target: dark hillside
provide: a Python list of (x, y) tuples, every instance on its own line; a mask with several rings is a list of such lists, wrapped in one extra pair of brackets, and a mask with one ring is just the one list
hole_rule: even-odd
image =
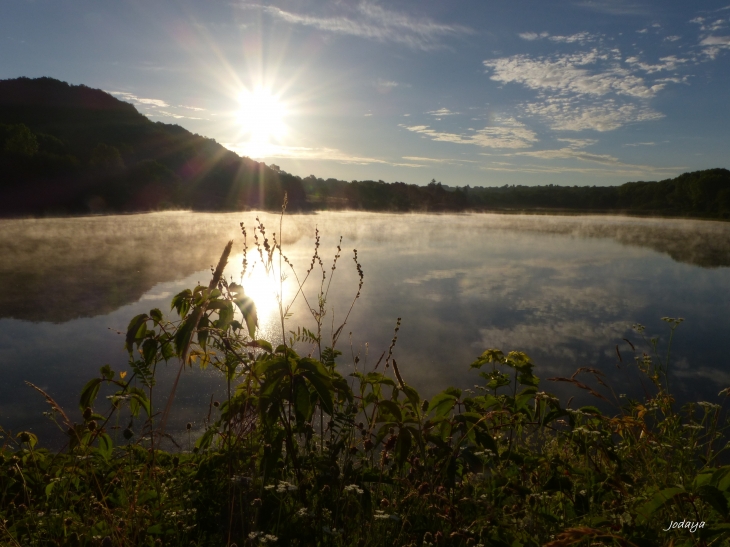
[(49, 78), (0, 80), (0, 189), (3, 195), (0, 211), (2, 215), (136, 211), (175, 207), (183, 207), (204, 210), (237, 210), (249, 208), (276, 208), (280, 206), (284, 192), (288, 192), (291, 207), (295, 210), (304, 204), (304, 193), (299, 179), (229, 151), (214, 141), (191, 133), (180, 126), (151, 122), (133, 107), (100, 90), (71, 85)]

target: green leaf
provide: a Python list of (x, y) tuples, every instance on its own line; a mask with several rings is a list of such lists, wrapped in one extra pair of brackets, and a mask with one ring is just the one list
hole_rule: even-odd
[(500, 350), (494, 349), (489, 349), (484, 351), (478, 359), (469, 366), (472, 368), (481, 368), (484, 364), (491, 363), (501, 363), (504, 359), (504, 354)]
[(246, 345), (249, 347), (253, 347), (262, 349), (269, 353), (273, 353), (273, 348), (271, 343), (267, 341), (262, 339), (258, 339), (251, 342)]
[(309, 421), (312, 415), (311, 395), (302, 377), (296, 377), (294, 383), (294, 405), (296, 417), (299, 424)]
[(727, 500), (721, 491), (717, 488), (711, 485), (703, 485), (698, 488), (697, 491), (701, 499), (710, 505), (719, 513), (724, 517), (728, 517), (728, 505)]
[(325, 382), (321, 376), (305, 369), (302, 373), (309, 381), (316, 391), (323, 409), (327, 414), (332, 415), (334, 407), (332, 395), (327, 385), (331, 385), (329, 381)]
[(20, 440), (22, 444), (23, 443), (27, 443), (32, 449), (37, 443), (38, 439), (36, 435), (30, 432), (26, 431), (22, 431), (16, 435), (16, 438)]
[(162, 322), (163, 320), (163, 315), (162, 313), (159, 309), (155, 308), (151, 310), (150, 310), (149, 314), (152, 319), (158, 324)]
[(103, 377), (107, 380), (112, 380), (114, 377), (115, 372), (111, 369), (110, 365), (106, 364), (100, 368), (100, 372)]
[[(400, 408), (395, 402), (388, 400), (380, 400), (378, 404), (379, 409), (383, 409), (389, 414), (395, 417), (396, 421), (400, 423), (403, 419), (402, 413)], [(386, 422), (388, 417), (380, 419), (385, 419)]]
[(686, 494), (685, 488), (675, 487), (664, 489), (658, 492), (638, 510), (639, 516), (637, 520), (641, 522), (646, 522), (654, 513), (676, 497), (680, 495)]
[(188, 345), (191, 339), (192, 333), (195, 327), (195, 319), (198, 313), (194, 312), (185, 319), (175, 332), (174, 339), (177, 357), (181, 357)]
[(428, 412), (434, 411), (437, 416), (444, 417), (448, 415), (455, 405), (458, 399), (453, 395), (443, 392), (433, 397), (429, 403)]
[(132, 352), (134, 343), (140, 341), (146, 331), (146, 322), (150, 317), (146, 314), (139, 314), (132, 319), (129, 324), (128, 327), (125, 340), (125, 347), (128, 352)]
[(476, 444), (485, 449), (487, 449), (494, 453), (497, 457), (499, 453), (497, 443), (485, 428), (484, 429), (478, 426), (474, 428), (474, 432)]
[(79, 406), (82, 411), (83, 412), (87, 407), (91, 407), (98, 393), (102, 379), (98, 378), (94, 378), (87, 383), (82, 390), (80, 397)]
[(707, 527), (702, 528), (699, 532), (699, 537), (704, 540), (711, 538), (713, 536), (720, 534), (726, 534), (730, 533), (730, 524), (726, 523), (719, 524), (714, 524)]
[(135, 387), (132, 387), (127, 391), (130, 398), (130, 410), (134, 417), (138, 415), (140, 407), (144, 409), (148, 417), (150, 417), (152, 413), (151, 408), (151, 404), (145, 392), (139, 388)]
[(215, 428), (208, 428), (204, 433), (195, 443), (195, 447), (200, 450), (204, 450), (208, 448), (211, 444), (214, 438), (217, 431)]
[[(233, 306), (231, 302), (226, 301), (222, 303), (224, 305), (218, 310), (219, 315), (219, 319), (217, 323), (217, 327), (221, 330), (226, 330), (229, 326), (233, 319), (234, 315), (233, 310)], [(249, 324), (249, 335), (251, 332)], [(251, 334), (252, 338), (254, 336)], [(248, 326), (248, 319), (247, 324)]]
[(412, 442), (411, 432), (406, 428), (400, 428), (395, 448), (395, 460), (399, 467), (402, 467), (405, 463), (410, 453)]
[(159, 535), (163, 534), (162, 525), (160, 524), (156, 524), (147, 528), (147, 534), (154, 535)]
[(253, 300), (245, 295), (242, 295), (237, 297), (234, 301), (240, 310), (246, 323), (250, 337), (254, 338), (258, 321), (256, 306)]
[(158, 343), (156, 339), (151, 338), (144, 341), (142, 345), (142, 353), (146, 364), (151, 364), (154, 362), (157, 352)]
[(111, 437), (105, 433), (101, 433), (98, 437), (98, 446), (97, 450), (105, 459), (109, 459), (112, 453), (113, 447), (113, 443)]
[(178, 315), (182, 318), (186, 316), (190, 307), (190, 301), (192, 297), (192, 293), (189, 288), (177, 294), (172, 300), (171, 303), (171, 309), (176, 309)]
[(420, 405), (420, 397), (417, 391), (413, 388), (407, 385), (403, 385), (402, 389), (409, 401), (413, 406), (414, 409), (418, 409)]

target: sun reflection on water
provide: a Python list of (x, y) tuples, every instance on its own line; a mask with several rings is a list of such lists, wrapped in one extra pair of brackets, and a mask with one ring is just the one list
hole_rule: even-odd
[[(255, 303), (258, 319), (258, 325), (257, 337), (269, 340), (278, 339), (281, 335), (281, 328), (279, 302), (279, 295), (282, 294), (284, 305), (288, 303), (292, 296), (290, 284), (286, 279), (282, 282), (278, 266), (272, 268), (269, 272), (259, 257), (255, 257), (249, 252), (249, 262), (241, 283), (245, 292)], [(243, 255), (239, 254), (231, 263), (240, 263)]]

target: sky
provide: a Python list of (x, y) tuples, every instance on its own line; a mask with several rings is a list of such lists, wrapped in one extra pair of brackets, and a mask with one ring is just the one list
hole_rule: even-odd
[(501, 186), (508, 184), (612, 185), (635, 180), (662, 180), (693, 170), (730, 166), (730, 5), (728, 1), (638, 0), (331, 0), (237, 0), (7, 0), (0, 2), (0, 79), (45, 76), (104, 90), (132, 104), (151, 120), (173, 123), (217, 141), (232, 150), (300, 176), (427, 184), (432, 178), (451, 186)]

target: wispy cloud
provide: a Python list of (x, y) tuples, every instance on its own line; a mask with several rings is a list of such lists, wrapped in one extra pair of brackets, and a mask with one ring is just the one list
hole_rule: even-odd
[(164, 108), (171, 106), (166, 102), (159, 99), (144, 98), (140, 97), (128, 92), (112, 91), (107, 92), (118, 97), (123, 100), (130, 102), (134, 104), (140, 104), (147, 105)]
[(518, 83), (532, 89), (547, 90), (585, 95), (605, 95), (611, 93), (628, 96), (644, 98), (653, 97), (664, 85), (649, 86), (642, 78), (636, 76), (616, 63), (610, 63), (615, 60), (611, 52), (602, 52), (596, 49), (590, 51), (571, 54), (559, 54), (548, 57), (532, 57), (525, 54), (484, 61), (484, 66), (492, 70), (491, 80), (506, 83)]
[(625, 59), (625, 63), (634, 65), (648, 74), (650, 74), (662, 71), (674, 71), (681, 65), (690, 61), (690, 59), (684, 58), (679, 58), (674, 55), (663, 57), (659, 59), (660, 62), (656, 64), (641, 62), (638, 57), (632, 56)]
[(586, 139), (564, 138), (557, 138), (558, 141), (567, 143), (570, 148), (579, 149), (594, 145), (599, 142), (595, 139)]
[(447, 164), (470, 163), (479, 163), (479, 162), (472, 160), (457, 159), (447, 158), (433, 158), (410, 156), (404, 156), (402, 159), (415, 162), (423, 163), (423, 162), (439, 164)]
[(399, 126), (411, 131), (420, 134), (425, 137), (438, 142), (448, 142), (456, 144), (466, 144), (486, 148), (511, 149), (528, 148), (538, 140), (535, 132), (529, 129), (522, 123), (510, 118), (510, 119), (499, 120), (500, 126), (492, 126), (466, 134), (438, 131), (427, 125)]
[(124, 101), (129, 102), (135, 105), (148, 109), (147, 114), (149, 115), (179, 119), (201, 119), (203, 118), (189, 116), (169, 111), (163, 109), (176, 108), (181, 108), (196, 111), (202, 111), (205, 109), (181, 105), (171, 105), (166, 101), (159, 99), (148, 98), (140, 97), (130, 92), (112, 91), (106, 91)]
[[(402, 167), (409, 167), (414, 168), (425, 167), (425, 165), (411, 162), (407, 163), (363, 156), (351, 155), (335, 148), (321, 147), (300, 147), (277, 145), (269, 145), (264, 153), (260, 155), (260, 159), (291, 159), (307, 161), (332, 161), (347, 164), (357, 164), (361, 165), (380, 164)], [(221, 143), (224, 147), (243, 156), (249, 155), (247, 143)]]
[(537, 33), (533, 32), (527, 32), (519, 33), (518, 36), (523, 39), (529, 41), (533, 41), (543, 39), (558, 43), (565, 43), (570, 44), (575, 43), (584, 44), (598, 40), (600, 36), (585, 31), (569, 35), (551, 35), (546, 32)]
[(646, 146), (654, 146), (658, 143), (652, 142), (640, 142), (638, 143), (627, 143), (622, 146), (626, 146), (631, 147)]
[(493, 162), (488, 165), (481, 166), (480, 169), (486, 171), (543, 174), (556, 174), (571, 173), (587, 175), (601, 175), (642, 178), (647, 177), (653, 177), (674, 176), (686, 170), (687, 166), (661, 167), (637, 165), (596, 167), (553, 166), (541, 164), (537, 165), (525, 164), (511, 164), (504, 162)]
[(259, 8), (272, 16), (289, 23), (309, 27), (336, 34), (355, 36), (377, 41), (403, 44), (413, 49), (430, 50), (444, 47), (443, 40), (449, 38), (472, 34), (474, 30), (461, 25), (439, 23), (427, 18), (416, 18), (406, 14), (386, 9), (378, 5), (364, 2), (353, 8), (342, 8), (345, 12), (334, 16), (325, 16), (295, 13), (271, 6), (241, 4), (245, 8)]
[(527, 103), (523, 105), (525, 112), (542, 118), (547, 121), (552, 129), (560, 131), (579, 131), (589, 129), (601, 132), (610, 131), (631, 123), (651, 121), (661, 119), (665, 115), (644, 105), (629, 103), (622, 104), (614, 99), (607, 99), (599, 101), (585, 101), (580, 98), (552, 97), (539, 102)]
[(524, 32), (517, 35), (523, 39), (528, 41), (532, 41), (549, 36), (548, 32), (543, 32), (539, 34), (534, 32)]
[(440, 109), (432, 111), (427, 112), (427, 114), (440, 117), (445, 116), (456, 115), (460, 113), (458, 112), (453, 112), (451, 111), (447, 108), (440, 108)]
[(640, 3), (630, 2), (623, 0), (586, 0), (575, 3), (575, 5), (589, 10), (612, 15), (643, 15), (648, 13), (648, 9)]
[(510, 155), (519, 156), (526, 156), (548, 160), (563, 159), (573, 159), (581, 161), (597, 163), (606, 165), (619, 166), (629, 166), (623, 163), (614, 156), (602, 154), (594, 154), (581, 150), (577, 150), (573, 148), (562, 148), (558, 149), (520, 152), (516, 152)]

